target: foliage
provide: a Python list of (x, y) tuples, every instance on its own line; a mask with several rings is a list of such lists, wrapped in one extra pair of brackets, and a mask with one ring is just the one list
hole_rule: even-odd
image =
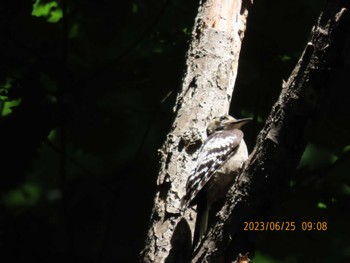
[(59, 22), (62, 17), (62, 10), (63, 9), (59, 8), (58, 2), (54, 1), (46, 3), (42, 3), (40, 0), (36, 0), (34, 4), (33, 5), (32, 16), (41, 17), (47, 17), (47, 21), (53, 23)]

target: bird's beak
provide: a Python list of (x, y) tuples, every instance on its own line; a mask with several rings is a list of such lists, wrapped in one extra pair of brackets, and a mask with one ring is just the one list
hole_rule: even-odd
[(242, 123), (242, 125), (246, 124), (248, 122), (253, 120), (253, 118), (242, 118), (244, 119), (239, 119), (235, 121), (236, 124), (241, 123)]
[(240, 128), (244, 125), (250, 121), (254, 120), (251, 118), (241, 118), (243, 119), (239, 119), (230, 121), (231, 122), (231, 126), (232, 125), (236, 128)]

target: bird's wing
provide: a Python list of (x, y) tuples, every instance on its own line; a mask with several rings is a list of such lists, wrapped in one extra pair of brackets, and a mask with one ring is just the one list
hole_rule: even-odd
[(243, 132), (237, 129), (229, 131), (223, 131), (217, 132), (209, 136), (201, 148), (198, 156), (196, 169), (194, 169), (189, 178), (186, 187), (186, 194), (183, 200), (186, 207), (192, 202), (199, 192), (205, 185), (209, 181), (212, 176), (234, 153), (241, 141), (243, 137)]

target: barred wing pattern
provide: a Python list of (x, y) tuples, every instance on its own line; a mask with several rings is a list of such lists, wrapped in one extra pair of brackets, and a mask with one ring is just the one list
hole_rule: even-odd
[(186, 189), (186, 194), (182, 202), (184, 209), (190, 205), (200, 191), (206, 184), (210, 180), (212, 176), (217, 170), (221, 168), (224, 163), (230, 158), (231, 158), (243, 138), (243, 132), (237, 128), (233, 130), (229, 130), (220, 131), (216, 132), (207, 138), (207, 139), (200, 150), (197, 161), (197, 165), (191, 174), (187, 182)]

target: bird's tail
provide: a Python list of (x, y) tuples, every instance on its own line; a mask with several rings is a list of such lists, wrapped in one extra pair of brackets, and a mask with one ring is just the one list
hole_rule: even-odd
[(196, 219), (194, 235), (193, 242), (193, 247), (196, 248), (200, 243), (203, 238), (206, 234), (208, 226), (209, 214), (210, 207), (205, 198), (202, 198), (198, 200), (197, 207), (197, 215)]

